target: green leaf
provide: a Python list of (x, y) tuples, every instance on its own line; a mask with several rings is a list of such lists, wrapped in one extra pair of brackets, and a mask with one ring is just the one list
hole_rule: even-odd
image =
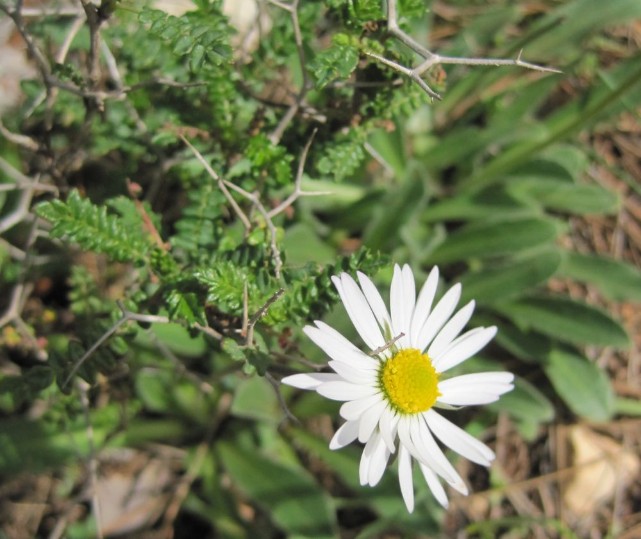
[(482, 303), (491, 304), (504, 300), (510, 297), (521, 295), (531, 289), (544, 283), (555, 273), (561, 262), (561, 256), (557, 251), (547, 250), (527, 258), (516, 260), (511, 259), (499, 266), (491, 266), (462, 276), (460, 280), (463, 287), (462, 301), (475, 299)]
[(548, 361), (544, 368), (546, 374), (558, 394), (572, 411), (580, 416), (593, 421), (606, 421), (612, 417), (614, 410), (614, 394), (610, 383), (607, 374), (595, 364), (586, 359), (571, 352), (559, 350), (553, 350), (548, 357)]
[(572, 252), (564, 252), (560, 272), (563, 276), (596, 286), (603, 295), (612, 300), (619, 301), (641, 301), (641, 271), (636, 267), (625, 262), (597, 255)]
[(541, 362), (549, 353), (552, 347), (552, 341), (548, 337), (536, 332), (522, 329), (505, 322), (501, 322), (493, 318), (489, 323), (483, 322), (486, 325), (494, 324), (500, 327), (496, 337), (497, 344), (521, 360), (530, 363)]
[(522, 202), (512, 196), (503, 189), (494, 186), (475, 193), (462, 193), (431, 204), (422, 218), (429, 223), (454, 220), (459, 221), (466, 221), (500, 215), (506, 217), (512, 214), (523, 213), (525, 207)]
[(337, 79), (344, 79), (348, 78), (357, 66), (359, 58), (359, 53), (358, 49), (352, 42), (349, 36), (342, 34), (336, 34), (333, 38), (331, 46), (317, 55), (312, 64), (311, 69), (316, 79), (317, 88), (321, 89)]
[(156, 336), (158, 340), (166, 346), (174, 353), (182, 357), (193, 358), (201, 357), (207, 351), (207, 344), (201, 332), (193, 336), (185, 327), (174, 323), (164, 324), (153, 324), (150, 330)]
[(145, 238), (142, 226), (133, 228), (128, 221), (121, 217), (107, 213), (106, 206), (96, 206), (87, 199), (83, 199), (77, 190), (73, 188), (65, 202), (57, 200), (42, 203), (36, 207), (37, 214), (52, 223), (51, 235), (58, 238), (64, 237), (77, 244), (85, 250), (106, 254), (115, 261), (122, 262), (141, 262), (151, 245)]
[(342, 137), (324, 148), (324, 153), (317, 163), (317, 168), (318, 172), (324, 175), (332, 175), (338, 182), (350, 176), (356, 171), (363, 161), (365, 155), (365, 151), (363, 147), (364, 142), (361, 138), (360, 133), (353, 131), (349, 133), (350, 137)]
[(135, 381), (136, 392), (142, 403), (149, 411), (160, 413), (166, 413), (170, 411), (172, 406), (172, 400), (167, 377), (167, 373), (164, 371), (159, 372), (150, 370), (141, 370), (137, 375)]
[(182, 292), (175, 289), (171, 289), (166, 293), (165, 298), (168, 313), (172, 320), (183, 321), (190, 325), (195, 323), (206, 324), (203, 303), (196, 293), (188, 292)]
[(496, 403), (492, 404), (493, 408), (507, 413), (518, 423), (520, 432), (529, 440), (532, 440), (537, 434), (541, 424), (552, 420), (555, 414), (554, 407), (550, 401), (533, 385), (525, 380), (520, 378), (516, 378), (514, 390), (502, 396), (500, 400)]
[(358, 455), (355, 447), (345, 448), (339, 451), (330, 450), (327, 440), (310, 433), (306, 430), (294, 427), (291, 431), (291, 435), (296, 445), (302, 448), (311, 455), (315, 455), (331, 468), (341, 480), (345, 484), (356, 491), (360, 491), (362, 488), (359, 481), (358, 466)]
[(277, 423), (283, 418), (283, 412), (279, 403), (274, 389), (265, 378), (254, 376), (250, 378), (242, 381), (238, 386), (235, 391), (231, 409), (231, 413), (236, 416), (261, 421), (266, 421), (272, 423)]
[(614, 320), (604, 312), (596, 308), (569, 298), (557, 297), (529, 297), (497, 305), (496, 309), (513, 320), (518, 325), (524, 328), (530, 328), (565, 342), (583, 345), (589, 344), (601, 346), (608, 346), (625, 347), (629, 345), (629, 339), (624, 329)]
[(614, 214), (619, 210), (620, 200), (616, 193), (595, 185), (580, 185), (541, 178), (529, 178), (524, 180), (514, 179), (508, 183), (508, 191), (518, 198), (535, 202), (549, 210), (579, 215), (590, 214)]
[(455, 261), (469, 260), (475, 258), (485, 258), (515, 253), (547, 244), (552, 244), (558, 233), (557, 223), (548, 219), (527, 218), (469, 225), (451, 234), (429, 257), (430, 263), (449, 263)]
[(233, 339), (229, 338), (224, 338), (222, 342), (222, 349), (235, 361), (246, 361), (246, 349), (240, 346), (238, 342)]
[(233, 481), (254, 503), (265, 508), (271, 519), (288, 534), (295, 534), (306, 537), (323, 538), (336, 537), (336, 525), (334, 511), (329, 498), (317, 484), (302, 470), (294, 470), (265, 457), (255, 450), (250, 452), (235, 445), (221, 443), (218, 448), (222, 463)]
[(419, 210), (424, 199), (424, 191), (423, 184), (411, 175), (408, 175), (400, 186), (387, 196), (384, 203), (378, 205), (364, 232), (364, 240), (366, 245), (373, 249), (382, 249), (390, 246), (396, 241), (394, 235), (390, 234), (390, 230), (398, 230), (410, 220), (413, 214)]

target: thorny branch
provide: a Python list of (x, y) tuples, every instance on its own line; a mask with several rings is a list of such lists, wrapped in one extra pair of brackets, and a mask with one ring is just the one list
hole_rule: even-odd
[(332, 194), (327, 191), (322, 191), (304, 192), (301, 186), (304, 169), (308, 153), (314, 138), (316, 134), (317, 130), (315, 129), (309, 139), (302, 151), (296, 174), (294, 191), (281, 203), (267, 213), (268, 217), (272, 218), (279, 214), (294, 203), (300, 196), (318, 196)]
[[(121, 302), (117, 300), (117, 304), (121, 312), (121, 316), (78, 360), (61, 386), (65, 388), (88, 358), (122, 327), (122, 326), (131, 321), (150, 323), (159, 323), (164, 324), (171, 323), (171, 320), (166, 316), (137, 313), (127, 310)], [(218, 340), (223, 339), (221, 335), (213, 329), (199, 324), (193, 324), (194, 328)]]
[(400, 28), (398, 21), (398, 15), (397, 0), (387, 0), (387, 32), (424, 59), (422, 63), (412, 69), (372, 52), (365, 52), (365, 54), (407, 77), (413, 81), (433, 99), (441, 99), (440, 95), (431, 88), (422, 78), (423, 74), (436, 65), (451, 65), (455, 64), (473, 66), (516, 66), (547, 73), (560, 73), (561, 71), (556, 69), (542, 66), (525, 61), (521, 59), (522, 50), (515, 59), (475, 58), (467, 58), (443, 56), (429, 50), (417, 42)]
[(277, 243), (277, 231), (271, 219), (290, 207), (300, 196), (316, 196), (328, 194), (327, 192), (304, 192), (301, 187), (305, 164), (309, 150), (316, 132), (315, 130), (301, 153), (295, 179), (294, 190), (285, 200), (273, 209), (268, 211), (256, 193), (251, 193), (237, 185), (219, 176), (217, 172), (213, 169), (198, 150), (181, 134), (180, 137), (209, 174), (211, 178), (215, 180), (236, 215), (241, 220), (247, 234), (254, 228), (250, 219), (238, 204), (229, 191), (234, 191), (250, 202), (261, 215), (270, 234), (270, 248), (274, 263), (275, 277), (280, 278), (282, 266), (282, 261)]

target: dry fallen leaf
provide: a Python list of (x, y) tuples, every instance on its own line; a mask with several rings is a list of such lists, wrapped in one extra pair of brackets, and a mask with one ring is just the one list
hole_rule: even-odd
[(577, 425), (570, 430), (569, 437), (573, 452), (572, 466), (578, 468), (566, 486), (563, 498), (564, 506), (577, 517), (584, 517), (594, 513), (600, 505), (614, 497), (617, 488), (621, 482), (627, 483), (633, 480), (638, 475), (641, 465), (639, 457), (634, 453), (612, 439), (596, 433), (585, 426)]

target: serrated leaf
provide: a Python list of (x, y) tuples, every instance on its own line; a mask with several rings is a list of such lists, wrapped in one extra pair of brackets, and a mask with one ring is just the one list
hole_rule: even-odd
[(580, 416), (593, 421), (606, 421), (611, 418), (614, 411), (614, 394), (610, 383), (607, 374), (595, 364), (583, 357), (571, 352), (559, 350), (554, 350), (549, 354), (548, 361), (544, 367), (545, 373), (558, 394), (573, 412)]
[(349, 38), (338, 33), (334, 38), (331, 46), (317, 55), (313, 62), (312, 69), (316, 79), (317, 86), (320, 90), (336, 79), (347, 79), (355, 69), (358, 63), (359, 57), (359, 52), (357, 48), (351, 44)]
[(482, 303), (491, 304), (504, 300), (510, 297), (521, 295), (531, 289), (544, 283), (555, 273), (561, 262), (561, 256), (557, 251), (546, 250), (528, 258), (520, 260), (511, 259), (499, 266), (494, 266), (463, 275), (460, 280), (463, 287), (462, 296), (463, 301), (474, 299)]
[(594, 307), (569, 298), (557, 297), (528, 297), (497, 305), (496, 309), (522, 327), (532, 329), (565, 342), (582, 345), (588, 345), (627, 347), (629, 343), (628, 336), (622, 326), (604, 312)]
[(548, 219), (526, 218), (478, 224), (465, 227), (451, 234), (429, 257), (430, 263), (449, 263), (454, 261), (493, 257), (503, 255), (513, 255), (518, 252), (548, 244), (552, 245), (559, 231), (556, 223)]
[(73, 188), (66, 201), (56, 200), (42, 203), (36, 207), (37, 214), (52, 223), (51, 236), (56, 237), (65, 237), (86, 250), (105, 254), (117, 262), (141, 262), (150, 246), (144, 237), (143, 229), (129, 226), (126, 221), (121, 217), (107, 213), (107, 207), (94, 205), (91, 201), (82, 198), (77, 190)]
[(190, 325), (197, 323), (202, 324), (206, 324), (206, 320), (202, 303), (197, 294), (190, 292), (182, 292), (175, 289), (171, 289), (166, 293), (165, 298), (167, 310), (170, 318), (177, 321), (183, 321)]
[(335, 515), (329, 498), (319, 486), (302, 470), (294, 470), (263, 456), (257, 451), (250, 451), (222, 442), (218, 447), (221, 460), (233, 483), (254, 502), (266, 508), (268, 516), (289, 536), (296, 535), (304, 537), (327, 538), (335, 537), (336, 528)]
[(564, 252), (560, 271), (562, 275), (597, 287), (602, 294), (608, 298), (617, 301), (641, 301), (641, 271), (636, 267), (625, 262), (597, 255), (572, 252)]

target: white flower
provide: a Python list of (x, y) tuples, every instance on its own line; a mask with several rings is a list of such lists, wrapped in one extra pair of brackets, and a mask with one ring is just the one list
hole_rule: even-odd
[(391, 286), (389, 312), (377, 289), (368, 277), (358, 271), (359, 286), (347, 273), (332, 278), (355, 329), (371, 352), (363, 352), (334, 329), (320, 321), (304, 328), (305, 334), (331, 358), (329, 365), (334, 372), (298, 374), (285, 377), (281, 382), (302, 389), (313, 390), (327, 398), (343, 402), (339, 413), (346, 421), (337, 431), (330, 443), (330, 449), (339, 449), (357, 440), (365, 445), (361, 458), (359, 472), (361, 485), (374, 486), (380, 481), (391, 455), (398, 451), (398, 472), (401, 492), (409, 512), (414, 508), (412, 465), (415, 459), (434, 497), (445, 507), (449, 504), (440, 478), (462, 494), (468, 494), (465, 483), (445, 456), (435, 439), (475, 463), (489, 467), (495, 456), (491, 449), (435, 411), (439, 405), (444, 408), (491, 403), (513, 388), (513, 374), (506, 372), (491, 372), (461, 375), (442, 380), (442, 374), (474, 355), (494, 337), (497, 327), (476, 328), (459, 335), (473, 313), (474, 301), (470, 302), (453, 315), (461, 293), (461, 285), (452, 286), (432, 310), (438, 279), (438, 267), (433, 269), (417, 297), (414, 278), (409, 266), (400, 267), (396, 264)]

